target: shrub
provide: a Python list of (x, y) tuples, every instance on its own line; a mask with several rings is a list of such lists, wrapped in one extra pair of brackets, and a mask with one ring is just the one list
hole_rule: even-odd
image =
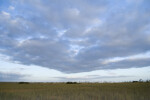
[(66, 82), (66, 84), (77, 84), (77, 82)]
[(29, 82), (19, 82), (19, 84), (29, 84)]

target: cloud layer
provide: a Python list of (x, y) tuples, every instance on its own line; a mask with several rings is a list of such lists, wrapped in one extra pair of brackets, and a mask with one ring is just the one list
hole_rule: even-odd
[(54, 79), (58, 79), (59, 81), (66, 82), (70, 81), (83, 82), (90, 82), (92, 80), (94, 82), (104, 82), (104, 78), (106, 80), (116, 79), (123, 78), (131, 78), (135, 76), (107, 76), (93, 75), (87, 75), (89, 76), (79, 77), (53, 77)]
[(150, 65), (150, 18), (150, 2), (147, 0), (138, 0), (140, 1), (132, 0), (121, 1), (101, 0), (97, 0), (93, 1), (89, 0), (49, 0), (13, 0), (8, 2), (4, 1), (0, 6), (0, 53), (9, 56), (9, 60), (19, 62), (26, 65), (36, 65), (58, 70), (62, 72), (68, 73), (81, 72), (104, 69), (128, 68), (133, 67), (144, 67)]
[(4, 73), (0, 72), (0, 82), (10, 82), (21, 81), (25, 81), (25, 77), (28, 75), (23, 75), (15, 73)]

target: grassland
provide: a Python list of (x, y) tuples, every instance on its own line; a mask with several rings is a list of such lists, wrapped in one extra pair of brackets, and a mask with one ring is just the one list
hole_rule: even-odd
[(150, 100), (150, 83), (85, 83), (75, 84), (57, 83), (32, 83), (28, 84), (8, 83), (0, 83), (0, 100)]

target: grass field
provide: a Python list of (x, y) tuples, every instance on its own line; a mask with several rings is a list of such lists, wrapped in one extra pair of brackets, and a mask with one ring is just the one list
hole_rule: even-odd
[(8, 83), (0, 83), (0, 100), (150, 100), (150, 83), (85, 83), (75, 84), (57, 83), (32, 83), (28, 84)]

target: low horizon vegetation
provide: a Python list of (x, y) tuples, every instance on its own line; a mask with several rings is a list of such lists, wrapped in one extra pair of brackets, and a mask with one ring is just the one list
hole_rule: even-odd
[[(147, 82), (147, 83), (150, 82), (150, 80), (146, 79), (148, 80), (144, 80), (140, 79), (138, 81), (136, 80), (130, 81), (116, 82), (106, 82), (108, 81), (100, 82), (92, 82), (84, 81), (86, 82), (78, 81), (74, 81), (60, 82), (35, 82), (21, 81), (17, 83), (22, 84), (36, 83), (61, 83), (72, 84), (85, 83), (133, 83), (140, 82), (138, 83)], [(14, 83), (16, 83), (15, 81)], [(9, 81), (9, 83), (10, 83), (10, 82)]]

